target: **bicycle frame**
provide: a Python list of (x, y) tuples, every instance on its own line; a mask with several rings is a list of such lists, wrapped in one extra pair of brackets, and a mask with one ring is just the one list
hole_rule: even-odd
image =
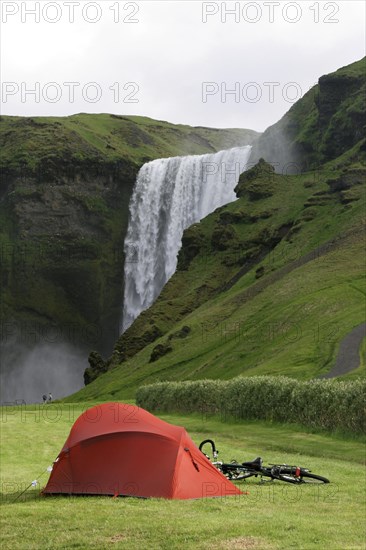
[(278, 480), (293, 483), (308, 483), (312, 482), (329, 483), (329, 479), (311, 473), (311, 470), (297, 466), (282, 464), (271, 464), (263, 466), (261, 456), (250, 462), (244, 462), (240, 464), (236, 460), (229, 463), (217, 460), (219, 451), (216, 448), (214, 441), (210, 439), (206, 439), (200, 443), (199, 449), (203, 452), (203, 446), (210, 443), (213, 460), (207, 454), (203, 453), (212, 463), (217, 468), (229, 479), (233, 481), (245, 480), (250, 477), (260, 477), (263, 483), (263, 477), (269, 477), (271, 481)]

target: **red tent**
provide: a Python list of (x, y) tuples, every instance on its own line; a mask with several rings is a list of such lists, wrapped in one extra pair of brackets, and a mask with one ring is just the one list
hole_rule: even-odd
[(184, 428), (167, 423), (138, 407), (120, 403), (107, 403), (89, 408), (76, 420), (64, 445), (54, 464), (49, 480), (43, 492), (45, 494), (63, 494), (118, 495), (183, 499), (238, 495), (243, 493), (216, 469), (192, 441)]

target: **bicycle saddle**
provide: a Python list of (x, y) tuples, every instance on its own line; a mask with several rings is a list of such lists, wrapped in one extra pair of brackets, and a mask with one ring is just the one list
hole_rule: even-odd
[(262, 464), (262, 459), (261, 457), (257, 457), (255, 460), (242, 463), (242, 466), (252, 469), (254, 469), (256, 470), (261, 468)]

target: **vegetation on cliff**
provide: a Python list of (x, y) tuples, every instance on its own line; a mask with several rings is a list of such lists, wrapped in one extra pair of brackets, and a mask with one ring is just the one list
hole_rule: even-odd
[[(364, 283), (363, 238), (365, 219), (363, 183), (366, 171), (351, 165), (336, 168), (329, 166), (323, 170), (295, 176), (273, 175), (276, 191), (272, 196), (254, 200), (245, 196), (211, 214), (199, 224), (198, 253), (192, 258), (191, 243), (188, 252), (189, 256), (166, 285), (154, 305), (140, 315), (133, 325), (119, 338), (109, 364), (109, 372), (76, 395), (74, 399), (119, 396), (131, 396), (141, 384), (155, 381), (210, 378), (227, 379), (240, 375), (280, 374), (302, 379), (325, 375), (333, 365), (341, 339), (364, 320)], [(347, 178), (350, 172), (359, 174), (352, 188), (352, 200), (344, 200), (343, 191), (334, 192), (332, 188), (333, 177)], [(217, 228), (229, 226), (235, 235), (226, 239), (226, 246), (217, 247), (211, 240)], [(169, 344), (172, 349), (152, 363), (150, 359), (153, 349)], [(184, 325), (191, 329), (186, 338), (173, 340), (169, 337)], [(364, 372), (364, 361), (360, 358), (359, 375)], [(184, 245), (179, 258), (185, 258)]]
[(2, 287), (1, 314), (3, 322), (9, 323), (9, 332), (21, 331), (43, 333), (47, 335), (58, 333), (59, 338), (84, 347), (86, 352), (92, 347), (109, 354), (119, 333), (119, 324), (122, 305), (124, 258), (123, 245), (127, 227), (129, 201), (138, 170), (145, 161), (166, 156), (205, 153), (252, 142), (258, 133), (248, 130), (221, 130), (175, 125), (142, 117), (80, 114), (64, 118), (48, 117), (0, 117), (0, 165), (2, 180), (0, 191), (0, 217), (2, 229), (0, 234)]
[(276, 171), (292, 173), (302, 172), (311, 169), (316, 169), (323, 164), (339, 156), (356, 145), (364, 136), (366, 120), (366, 57), (350, 65), (342, 68), (335, 72), (321, 77), (317, 85), (313, 87), (297, 102), (291, 108), (280, 121), (267, 129), (257, 140), (253, 150), (252, 161), (257, 162), (261, 155), (269, 162), (275, 166)]
[[(94, 398), (101, 395), (130, 396), (141, 384), (154, 381), (210, 378), (227, 379), (240, 375), (283, 374), (302, 379), (321, 376), (329, 372), (334, 362), (341, 339), (364, 320), (363, 242), (366, 145), (360, 134), (364, 106), (355, 118), (355, 123), (333, 151), (327, 144), (334, 141), (334, 121), (340, 119), (347, 128), (354, 106), (360, 106), (366, 79), (362, 72), (365, 59), (319, 80), (322, 101), (316, 105), (309, 91), (276, 126), (283, 131), (283, 120), (298, 123), (297, 130), (285, 134), (297, 147), (301, 140), (307, 145), (302, 149), (307, 164), (316, 168), (296, 174), (275, 173), (266, 148), (262, 148), (263, 158), (253, 168), (242, 175), (236, 190), (239, 200), (221, 208), (185, 231), (177, 270), (151, 308), (141, 314), (131, 327), (117, 340), (114, 353), (107, 363), (109, 372), (82, 391), (75, 399)], [(185, 324), (191, 331), (185, 340), (171, 341), (170, 336)], [(279, 134), (266, 135), (266, 145), (271, 141), (273, 151), (286, 144)], [(322, 84), (334, 81), (344, 90), (342, 94)], [(314, 112), (322, 130), (320, 134), (313, 132)], [(154, 349), (165, 351), (154, 360), (150, 360)], [(360, 356), (360, 368), (351, 377), (364, 371), (364, 359)], [(261, 136), (254, 146), (255, 153), (264, 142)]]
[[(73, 399), (131, 397), (141, 384), (154, 381), (211, 378), (228, 379), (238, 375), (283, 374), (302, 379), (325, 375), (333, 364), (341, 339), (363, 320), (363, 267), (364, 191), (366, 147), (361, 131), (365, 122), (365, 59), (324, 77), (276, 124), (259, 137), (245, 130), (217, 130), (173, 125), (139, 117), (118, 117), (111, 115), (79, 115), (65, 119), (19, 119), (3, 116), (1, 140), (5, 144), (0, 161), (5, 177), (1, 192), (0, 213), (4, 229), (1, 242), (12, 249), (2, 263), (3, 292), (2, 311), (6, 318), (36, 319), (43, 323), (75, 324), (98, 333), (98, 343), (87, 342), (88, 347), (96, 349), (105, 336), (109, 345), (117, 339), (112, 356), (106, 361), (94, 353), (85, 380), (91, 383)], [(253, 141), (253, 167), (241, 176), (236, 191), (239, 200), (219, 209), (184, 232), (177, 270), (151, 308), (141, 314), (123, 336), (117, 336), (123, 284), (123, 243), (128, 217), (128, 202), (139, 165), (155, 157), (208, 152)], [(23, 273), (19, 268), (20, 246), (27, 245), (27, 266)], [(364, 372), (364, 360), (361, 356), (359, 369), (351, 377)], [(298, 160), (294, 170), (283, 163)]]

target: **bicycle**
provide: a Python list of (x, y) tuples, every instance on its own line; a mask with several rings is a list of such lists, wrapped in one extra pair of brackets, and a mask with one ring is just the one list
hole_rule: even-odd
[[(311, 483), (320, 484), (331, 483), (328, 479), (313, 473), (309, 469), (301, 467), (284, 464), (271, 464), (264, 466), (261, 456), (254, 459), (256, 460), (240, 463), (234, 460), (229, 463), (216, 460), (219, 452), (216, 448), (214, 441), (210, 439), (206, 439), (200, 443), (199, 450), (211, 461), (213, 465), (229, 479), (233, 481), (245, 480), (251, 477), (256, 477), (260, 476), (262, 482), (264, 482), (263, 477), (268, 477), (271, 481), (278, 480), (294, 484)], [(207, 444), (211, 444), (212, 458), (201, 450)]]

